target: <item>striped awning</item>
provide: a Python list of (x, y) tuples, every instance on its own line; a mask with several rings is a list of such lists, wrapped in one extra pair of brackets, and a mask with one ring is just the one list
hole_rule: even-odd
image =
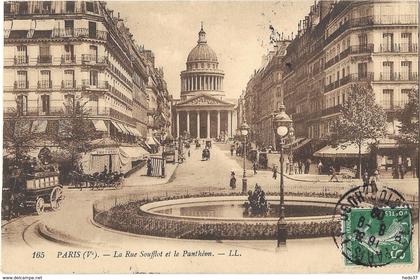
[(33, 120), (31, 132), (34, 133), (45, 133), (47, 126), (47, 120), (35, 120), (34, 122)]
[[(334, 158), (351, 158), (358, 157), (358, 146), (355, 144), (345, 144), (341, 145), (336, 146), (338, 147), (333, 147), (329, 145), (326, 146), (321, 149), (313, 154), (315, 157)], [(370, 150), (368, 145), (362, 145), (361, 150), (361, 155), (364, 156), (369, 154)]]
[(123, 130), (117, 122), (113, 121), (111, 121), (112, 125), (116, 128), (118, 132), (123, 133), (124, 131)]
[(96, 131), (105, 132), (107, 132), (108, 131), (106, 126), (103, 120), (92, 120), (93, 123)]

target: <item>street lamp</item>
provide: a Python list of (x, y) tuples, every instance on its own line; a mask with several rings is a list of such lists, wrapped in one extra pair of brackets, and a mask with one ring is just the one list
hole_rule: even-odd
[(294, 131), (294, 129), (292, 125), (291, 124), (289, 131), (290, 148), (289, 159), (289, 175), (290, 175), (294, 174), (292, 170), (293, 168), (294, 163), (293, 160), (293, 144), (295, 140)]
[(292, 121), (290, 117), (285, 113), (285, 107), (282, 103), (279, 107), (279, 111), (273, 119), (273, 127), (275, 131), (279, 138), (280, 156), (280, 209), (279, 218), (277, 226), (277, 247), (279, 247), (286, 244), (287, 234), (287, 229), (285, 220), (284, 201), (284, 181), (283, 166), (284, 162), (283, 153), (283, 144), (284, 139), (290, 132), (290, 128)]
[(242, 193), (246, 193), (247, 192), (247, 188), (246, 169), (246, 159), (247, 141), (247, 136), (250, 129), (246, 122), (245, 122), (241, 125), (240, 130), (241, 134), (244, 138), (244, 148), (243, 152), (244, 156), (243, 165), (243, 170), (242, 189)]

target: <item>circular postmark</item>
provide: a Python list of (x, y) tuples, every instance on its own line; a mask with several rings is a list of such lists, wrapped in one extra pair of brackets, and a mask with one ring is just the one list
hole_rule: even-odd
[(334, 209), (333, 222), (339, 222), (341, 225), (341, 232), (333, 232), (333, 238), (336, 245), (344, 257), (345, 265), (360, 265), (372, 267), (384, 266), (393, 263), (398, 263), (403, 264), (412, 262), (412, 250), (411, 246), (412, 232), (412, 215), (410, 205), (400, 193), (394, 189), (389, 187), (383, 187), (379, 188), (375, 185), (370, 184), (366, 185), (353, 187), (341, 196)]

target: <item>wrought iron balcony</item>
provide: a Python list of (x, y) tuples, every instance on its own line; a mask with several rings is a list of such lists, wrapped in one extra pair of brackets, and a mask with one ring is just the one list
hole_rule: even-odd
[(14, 64), (17, 65), (28, 64), (29, 62), (29, 57), (26, 55), (19, 55), (14, 57)]
[(365, 44), (361, 45), (358, 45), (350, 46), (350, 53), (353, 54), (369, 53), (374, 51), (374, 44)]
[(38, 81), (37, 86), (38, 89), (52, 89), (52, 81), (50, 80), (46, 80), (44, 81)]
[(48, 64), (52, 63), (52, 56), (50, 55), (40, 55), (37, 60), (38, 64)]

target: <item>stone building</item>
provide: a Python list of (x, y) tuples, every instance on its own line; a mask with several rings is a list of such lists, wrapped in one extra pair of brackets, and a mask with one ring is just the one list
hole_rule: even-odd
[(205, 31), (201, 28), (198, 38), (197, 44), (189, 53), (186, 64), (186, 70), (181, 72), (181, 89), (180, 100), (174, 100), (173, 121), (174, 136), (178, 137), (187, 133), (194, 138), (231, 138), (236, 130), (236, 118), (234, 108), (235, 104), (228, 101), (223, 90), (223, 85), (224, 75), (223, 70), (219, 69), (219, 63), (216, 53), (208, 46)]
[[(410, 150), (397, 143), (399, 121), (395, 113), (407, 103), (409, 91), (418, 86), (418, 3), (411, 1), (335, 1), (321, 0), (311, 6), (309, 14), (298, 25), (298, 32), (290, 43), (282, 60), (282, 84), (284, 100), (287, 112), (293, 119), (296, 138), (302, 141), (295, 152), (302, 158), (312, 157), (314, 153), (328, 144), (332, 124), (339, 114), (342, 105), (353, 83), (368, 83), (373, 89), (376, 100), (387, 112), (387, 136), (379, 141), (376, 161), (379, 168), (386, 174), (394, 166), (403, 162), (414, 162)], [(258, 77), (261, 81), (254, 85), (255, 77), (248, 83), (250, 93), (249, 97), (253, 112), (247, 112), (247, 117), (258, 113), (258, 108), (262, 108), (268, 97), (263, 97), (266, 92), (262, 88), (262, 69)], [(263, 126), (260, 128), (268, 132), (271, 128)], [(351, 162), (351, 157), (343, 160)]]
[[(147, 114), (149, 109), (147, 88), (150, 80), (151, 70), (156, 71), (147, 54), (135, 42), (132, 35), (120, 17), (107, 8), (105, 2), (95, 1), (11, 1), (4, 4), (5, 15), (4, 20), (4, 116), (6, 121), (9, 113), (17, 109), (18, 113), (39, 124), (39, 132), (52, 132), (60, 126), (60, 121), (65, 115), (65, 104), (70, 103), (77, 98), (87, 102), (89, 116), (95, 129), (102, 134), (102, 138), (111, 138), (118, 143), (119, 147), (134, 147), (146, 139), (149, 125)], [(111, 154), (99, 153), (91, 158), (91, 163), (87, 164), (90, 170), (102, 170), (104, 163), (119, 171), (118, 152), (114, 150)], [(166, 90), (165, 95), (166, 101), (165, 113), (169, 115), (169, 96)], [(47, 141), (41, 145), (52, 144)]]

